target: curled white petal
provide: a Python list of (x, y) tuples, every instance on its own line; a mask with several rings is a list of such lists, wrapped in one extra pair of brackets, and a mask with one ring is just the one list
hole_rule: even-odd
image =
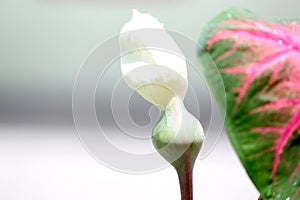
[(187, 87), (187, 72), (186, 61), (183, 53), (178, 46), (159, 21), (149, 14), (140, 14), (137, 10), (133, 10), (133, 15), (131, 20), (122, 27), (120, 34), (120, 45), (122, 53), (124, 53), (121, 58), (121, 68), (122, 74), (127, 83), (147, 100), (156, 105), (165, 107), (174, 96), (178, 96), (183, 99), (186, 93)]

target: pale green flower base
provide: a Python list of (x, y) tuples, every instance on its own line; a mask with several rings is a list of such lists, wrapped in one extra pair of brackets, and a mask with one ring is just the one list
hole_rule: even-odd
[(194, 164), (201, 148), (204, 137), (203, 130), (201, 125), (197, 119), (188, 112), (185, 108), (183, 103), (181, 99), (174, 97), (169, 103), (165, 110), (163, 110), (162, 115), (159, 121), (153, 130), (153, 134), (152, 139), (153, 144), (157, 150), (176, 170), (179, 178), (181, 193), (181, 200), (193, 200), (193, 170)]

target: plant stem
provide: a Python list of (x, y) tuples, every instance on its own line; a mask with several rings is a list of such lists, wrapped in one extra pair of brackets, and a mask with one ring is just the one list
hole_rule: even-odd
[(173, 165), (177, 172), (179, 180), (180, 186), (181, 196), (181, 200), (193, 200), (193, 171), (194, 161), (189, 154), (186, 154), (181, 157), (176, 161), (174, 163), (174, 165)]
[(263, 200), (261, 196), (260, 196), (258, 200)]

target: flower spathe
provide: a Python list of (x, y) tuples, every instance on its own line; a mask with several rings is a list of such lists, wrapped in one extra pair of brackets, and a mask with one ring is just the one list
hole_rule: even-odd
[[(171, 37), (164, 28), (164, 25), (152, 16), (148, 14), (140, 14), (137, 10), (133, 10), (132, 19), (122, 27), (120, 34), (120, 46), (122, 55), (121, 60), (121, 72), (128, 85), (134, 89), (148, 101), (163, 108), (167, 105), (170, 100), (175, 96), (179, 96), (183, 99), (187, 90), (187, 72), (186, 61), (184, 55), (173, 39)], [(157, 48), (157, 42), (163, 42), (162, 48)], [(153, 30), (155, 30), (158, 35), (153, 36)], [(169, 49), (162, 49), (167, 46)]]

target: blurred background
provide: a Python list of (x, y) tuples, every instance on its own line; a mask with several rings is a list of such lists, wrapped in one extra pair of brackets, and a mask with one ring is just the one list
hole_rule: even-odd
[[(108, 39), (118, 34), (123, 24), (130, 20), (133, 7), (143, 12), (149, 13), (156, 17), (169, 29), (177, 31), (195, 41), (199, 38), (202, 29), (207, 22), (217, 14), (228, 7), (235, 6), (246, 8), (267, 19), (274, 20), (282, 18), (287, 19), (293, 19), (300, 18), (300, 2), (296, 0), (283, 1), (279, 0), (257, 0), (247, 1), (229, 0), (225, 1), (213, 0), (189, 0), (183, 1), (177, 0), (153, 1), (137, 0), (109, 0), (1, 0), (0, 5), (0, 142), (0, 199), (12, 200), (79, 199), (179, 199), (179, 188), (175, 171), (170, 167), (154, 173), (139, 175), (126, 174), (117, 172), (100, 164), (85, 150), (77, 135), (72, 116), (72, 91), (76, 75), (81, 65), (93, 49)], [(224, 131), (221, 138), (210, 155), (196, 164), (195, 171), (195, 199), (219, 200), (221, 199), (240, 200), (258, 199), (258, 193), (244, 171), (229, 142)], [(134, 117), (143, 125), (150, 119), (147, 112), (140, 106), (141, 113)], [(107, 120), (103, 115), (99, 120)], [(158, 116), (158, 111), (154, 111), (154, 115)], [(151, 108), (149, 104), (145, 108)], [(137, 109), (132, 113), (138, 113)]]

